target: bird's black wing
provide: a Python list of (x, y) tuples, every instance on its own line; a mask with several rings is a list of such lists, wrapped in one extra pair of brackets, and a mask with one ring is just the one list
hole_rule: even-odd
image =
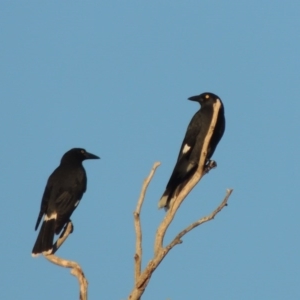
[(52, 187), (51, 181), (49, 180), (44, 191), (43, 197), (42, 198), (40, 211), (39, 213), (35, 227), (35, 229), (36, 231), (38, 227), (41, 220), (41, 219), (46, 212), (48, 207), (48, 203), (50, 198)]
[(194, 147), (196, 143), (198, 134), (201, 130), (201, 115), (198, 111), (193, 117), (190, 122), (189, 124), (184, 138), (179, 152), (177, 161), (180, 161), (183, 157), (188, 158)]
[(168, 188), (172, 183), (179, 181), (187, 175), (190, 171), (196, 167), (198, 162), (194, 162), (189, 160), (190, 156), (192, 152), (195, 147), (198, 135), (201, 130), (201, 115), (198, 111), (193, 117), (189, 124), (179, 152), (177, 161), (172, 174), (167, 185)]
[(86, 180), (83, 181), (85, 182), (77, 182), (73, 187), (61, 192), (57, 198), (56, 196), (55, 205), (55, 209), (57, 213), (56, 226), (55, 232), (58, 234), (66, 223), (68, 222), (74, 210), (75, 210), (79, 203), (86, 189)]
[(189, 124), (184, 138), (179, 152), (177, 161), (166, 187), (165, 191), (159, 202), (158, 207), (160, 208), (165, 207), (166, 209), (169, 205), (170, 200), (178, 186), (186, 180), (196, 169), (198, 165), (198, 161), (194, 161), (192, 153), (196, 146), (198, 137), (201, 130), (201, 125), (202, 119), (200, 109), (192, 118)]

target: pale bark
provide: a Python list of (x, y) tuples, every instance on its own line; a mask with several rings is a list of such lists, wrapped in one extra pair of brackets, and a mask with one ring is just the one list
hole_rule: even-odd
[(77, 262), (72, 261), (68, 260), (58, 257), (54, 254), (64, 242), (72, 231), (73, 230), (73, 226), (71, 221), (69, 221), (66, 225), (62, 233), (59, 238), (54, 245), (53, 248), (52, 254), (46, 255), (44, 255), (44, 257), (54, 264), (67, 268), (71, 268), (71, 274), (78, 278), (79, 286), (80, 290), (79, 299), (82, 300), (87, 300), (87, 293), (88, 283), (80, 266)]

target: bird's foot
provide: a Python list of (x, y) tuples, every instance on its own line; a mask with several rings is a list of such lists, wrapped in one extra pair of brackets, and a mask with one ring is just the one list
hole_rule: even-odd
[(217, 165), (216, 161), (212, 160), (208, 160), (205, 166), (204, 171), (206, 173), (207, 173), (212, 169), (217, 167)]

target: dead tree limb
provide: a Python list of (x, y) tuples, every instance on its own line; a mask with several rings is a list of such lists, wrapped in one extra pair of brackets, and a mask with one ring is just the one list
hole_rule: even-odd
[(227, 203), (230, 196), (233, 191), (233, 189), (227, 189), (227, 191), (225, 197), (219, 206), (210, 214), (204, 217), (193, 223), (179, 233), (173, 240), (166, 248), (168, 249), (172, 249), (175, 245), (182, 243), (181, 238), (187, 233), (193, 229), (197, 227), (202, 224), (211, 220), (226, 206), (227, 206)]
[(79, 284), (80, 290), (80, 294), (79, 299), (82, 300), (87, 300), (87, 291), (88, 283), (80, 266), (77, 262), (71, 261), (58, 257), (54, 254), (64, 242), (72, 231), (73, 231), (73, 226), (71, 221), (69, 221), (66, 225), (62, 233), (54, 245), (52, 253), (48, 255), (44, 254), (44, 257), (50, 261), (51, 262), (62, 267), (69, 268), (71, 268), (71, 274), (77, 277)]
[(149, 175), (144, 181), (136, 209), (134, 212), (134, 223), (136, 235), (136, 252), (134, 257), (135, 261), (135, 281), (137, 281), (140, 275), (141, 271), (142, 246), (142, 234), (140, 218), (140, 214), (142, 205), (145, 197), (146, 191), (151, 180), (156, 170), (160, 164), (160, 162), (155, 162), (151, 170)]

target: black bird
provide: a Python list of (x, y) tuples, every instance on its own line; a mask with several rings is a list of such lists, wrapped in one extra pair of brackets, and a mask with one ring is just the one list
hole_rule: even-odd
[[(168, 209), (172, 198), (178, 194), (179, 190), (176, 192), (177, 188), (191, 178), (197, 169), (204, 141), (209, 129), (216, 103), (220, 103), (220, 108), (218, 112), (216, 125), (212, 136), (210, 142), (206, 159), (209, 161), (215, 150), (217, 145), (222, 137), (225, 129), (224, 107), (221, 100), (217, 95), (210, 93), (205, 93), (188, 98), (189, 100), (198, 102), (201, 106), (200, 110), (194, 115), (188, 126), (187, 131), (181, 146), (177, 161), (172, 174), (170, 178), (165, 191), (158, 204), (158, 207)], [(181, 186), (180, 190), (184, 187)]]
[(36, 231), (42, 218), (44, 215), (44, 220), (32, 251), (32, 255), (35, 256), (41, 253), (49, 254), (52, 252), (54, 233), (58, 235), (69, 220), (73, 212), (78, 205), (87, 186), (87, 179), (85, 170), (82, 164), (83, 161), (87, 159), (99, 159), (97, 155), (92, 154), (81, 148), (73, 148), (64, 154), (59, 165), (49, 177), (42, 199), (40, 211), (37, 220), (35, 228)]

